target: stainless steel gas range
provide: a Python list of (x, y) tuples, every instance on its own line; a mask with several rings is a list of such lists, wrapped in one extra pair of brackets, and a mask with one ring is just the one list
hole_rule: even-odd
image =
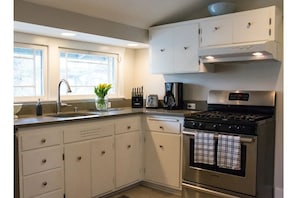
[(246, 197), (273, 198), (274, 171), (274, 153), (275, 121), (274, 117), (275, 105), (275, 91), (246, 91), (238, 90), (230, 91), (210, 90), (208, 98), (208, 110), (184, 118), (183, 140), (182, 195), (185, 198), (191, 198)]

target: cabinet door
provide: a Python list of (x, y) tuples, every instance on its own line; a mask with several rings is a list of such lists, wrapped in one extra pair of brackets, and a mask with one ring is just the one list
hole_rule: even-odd
[(236, 17), (234, 17), (234, 29), (233, 38), (234, 36), (233, 43), (252, 42), (268, 40), (271, 34), (271, 30), (270, 27), (272, 22), (270, 21), (272, 20), (270, 16), (269, 15), (269, 9), (259, 9), (261, 10), (256, 10), (242, 13)]
[(92, 158), (91, 166), (91, 170), (92, 192), (92, 196), (100, 195), (101, 194), (113, 190), (114, 186), (114, 171), (115, 173), (114, 164), (114, 148), (113, 144), (114, 144), (113, 136), (111, 136), (102, 138), (96, 140), (91, 143), (91, 160)]
[(164, 73), (173, 73), (173, 33), (172, 29), (167, 28), (163, 28), (161, 29), (151, 30), (150, 33), (150, 56), (151, 73), (157, 74)]
[(232, 19), (230, 18), (226, 18), (220, 19), (214, 18), (216, 19), (205, 20), (207, 21), (201, 21), (200, 26), (201, 31), (200, 38), (200, 47), (218, 45), (231, 44), (232, 42)]
[(66, 197), (77, 198), (91, 198), (91, 185), (90, 180), (91, 182), (90, 167), (90, 142), (83, 142), (81, 143), (76, 143), (65, 145), (64, 156), (65, 154), (65, 189)]
[(196, 72), (198, 71), (198, 56), (197, 52), (198, 46), (198, 24), (191, 24), (189, 25), (185, 25), (179, 26), (174, 28), (174, 65), (175, 73), (179, 73)]
[(117, 134), (115, 139), (116, 143), (116, 187), (120, 187), (140, 180), (141, 178), (141, 156), (140, 137), (140, 133), (138, 132), (130, 132), (132, 133), (127, 133), (118, 135)]
[(151, 132), (147, 132), (145, 140), (145, 179), (149, 181), (170, 187), (176, 188), (180, 188), (181, 175), (180, 174), (180, 162), (181, 158), (180, 149), (180, 135), (164, 133)]

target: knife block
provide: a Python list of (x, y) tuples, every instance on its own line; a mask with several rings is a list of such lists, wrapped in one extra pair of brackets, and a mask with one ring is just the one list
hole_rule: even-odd
[(143, 108), (143, 97), (141, 96), (132, 96), (132, 108)]

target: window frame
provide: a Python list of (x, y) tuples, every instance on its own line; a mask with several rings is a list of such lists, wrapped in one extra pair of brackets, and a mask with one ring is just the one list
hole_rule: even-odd
[[(119, 73), (118, 75), (119, 67), (119, 59), (120, 55), (117, 53), (103, 52), (91, 50), (80, 49), (68, 48), (59, 46), (58, 48), (59, 54), (59, 58), (58, 56), (59, 62), (59, 79), (60, 77), (60, 56), (61, 52), (65, 52), (86, 54), (101, 55), (114, 57), (114, 85), (113, 83), (114, 89), (114, 93), (112, 94), (108, 94), (108, 97), (111, 98), (119, 98), (120, 89), (119, 88), (118, 83), (118, 79)], [(69, 100), (88, 99), (94, 99), (95, 95), (95, 93), (82, 95), (72, 95), (71, 93), (61, 92), (61, 97), (64, 99)], [(97, 84), (93, 85), (96, 86)], [(100, 83), (99, 81), (98, 84)]]
[[(32, 49), (36, 50), (37, 49), (42, 51), (42, 56), (43, 78), (42, 76), (43, 82), (43, 95), (41, 96), (13, 96), (14, 98), (14, 102), (28, 102), (37, 101), (38, 99), (42, 100), (46, 100), (48, 97), (48, 73), (48, 46), (46, 45), (42, 45), (30, 43), (31, 44), (28, 43), (14, 42), (14, 48), (25, 48)], [(13, 87), (14, 89), (14, 85), (13, 83)], [(14, 52), (13, 55), (14, 57)]]

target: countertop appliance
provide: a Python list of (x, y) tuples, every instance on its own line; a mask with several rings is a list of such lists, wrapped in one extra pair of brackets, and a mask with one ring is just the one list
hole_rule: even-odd
[[(221, 91), (211, 90), (207, 99), (208, 110), (184, 117), (183, 138), (182, 193), (183, 198), (200, 197), (207, 197), (211, 198), (220, 197), (238, 197), (242, 198), (261, 197), (273, 197), (274, 171), (274, 158), (275, 120), (274, 116), (275, 106), (275, 91), (244, 91), (240, 90), (230, 91)], [(201, 145), (208, 145), (207, 150), (201, 148)]]
[(132, 103), (132, 108), (143, 108), (143, 86), (141, 87), (132, 88), (132, 101), (131, 99)]
[(165, 89), (164, 104), (164, 108), (167, 109), (182, 109), (183, 107), (183, 83), (177, 82), (165, 82)]
[(146, 108), (158, 108), (158, 95), (152, 94), (150, 95), (148, 95), (146, 99)]

